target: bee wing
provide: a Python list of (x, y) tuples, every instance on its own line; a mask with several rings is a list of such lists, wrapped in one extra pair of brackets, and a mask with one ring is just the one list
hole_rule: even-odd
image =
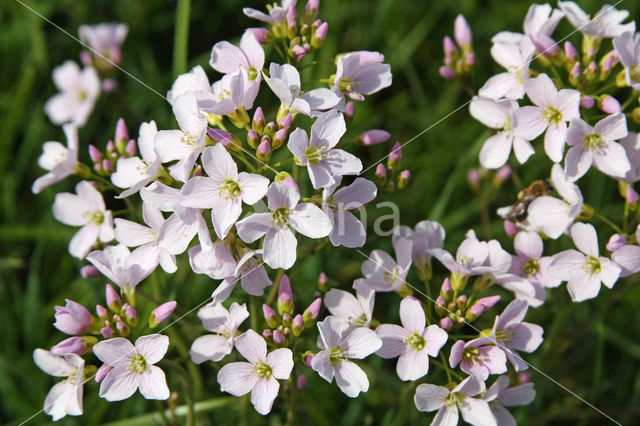
[(497, 214), (504, 219), (508, 219), (513, 216), (512, 215), (515, 205), (510, 205), (512, 206), (508, 206), (502, 207), (497, 209)]

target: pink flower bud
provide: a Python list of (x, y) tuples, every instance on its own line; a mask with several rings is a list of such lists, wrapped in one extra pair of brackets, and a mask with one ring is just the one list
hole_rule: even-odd
[(282, 316), (282, 322), (283, 326), (287, 327), (291, 326), (292, 320), (292, 316), (288, 313), (285, 312)]
[(85, 266), (81, 268), (80, 273), (83, 278), (89, 278), (96, 277), (100, 275), (100, 273), (96, 267), (92, 265), (85, 265)]
[(274, 328), (278, 326), (280, 322), (279, 318), (276, 312), (269, 305), (265, 304), (263, 304), (263, 314), (266, 321), (269, 327)]
[(92, 316), (88, 309), (87, 309), (82, 305), (72, 300), (66, 299), (66, 306), (55, 306), (56, 311), (55, 316), (56, 321), (53, 325), (60, 331), (66, 334), (75, 335), (84, 333), (91, 324)]
[(100, 331), (101, 335), (107, 339), (108, 339), (112, 338), (113, 334), (113, 329), (109, 327), (102, 327)]
[(311, 368), (313, 359), (314, 359), (315, 355), (315, 354), (310, 351), (306, 351), (302, 356), (302, 360), (303, 362), (306, 366)]
[(228, 147), (231, 145), (234, 145), (233, 136), (232, 134), (226, 131), (219, 129), (211, 128), (207, 128), (207, 135), (213, 140), (218, 143), (221, 143), (223, 146)]
[(605, 95), (601, 100), (599, 104), (600, 109), (607, 114), (614, 114), (622, 111), (621, 106), (617, 99), (609, 95)]
[(133, 326), (137, 323), (138, 315), (137, 310), (132, 306), (126, 303), (123, 305), (123, 309), (127, 323), (128, 323)]
[(262, 140), (258, 146), (257, 151), (256, 149), (256, 154), (259, 159), (263, 161), (267, 161), (270, 157), (271, 153), (271, 146), (269, 142), (268, 137), (266, 137), (267, 139)]
[(611, 57), (609, 57), (603, 61), (601, 67), (601, 71), (607, 73), (611, 71), (613, 67), (613, 65), (614, 59)]
[(446, 313), (446, 302), (443, 296), (439, 295), (436, 299), (435, 304), (435, 309), (437, 314), (441, 316), (445, 315)]
[(482, 298), (475, 302), (467, 311), (465, 318), (469, 322), (473, 321), (478, 318), (481, 314), (485, 312), (495, 305), (500, 299), (500, 296), (496, 295)]
[(130, 329), (124, 322), (120, 321), (119, 320), (116, 324), (116, 330), (117, 330), (119, 334), (123, 336), (128, 334), (130, 330)]
[(445, 36), (443, 40), (443, 47), (444, 53), (446, 57), (452, 57), (458, 54), (458, 50), (455, 44), (452, 39), (448, 36)]
[(467, 176), (468, 183), (473, 187), (477, 186), (479, 184), (480, 180), (480, 172), (476, 169), (470, 169)]
[(285, 337), (284, 336), (280, 331), (276, 330), (274, 330), (273, 333), (273, 340), (274, 344), (279, 345), (277, 346), (284, 345), (285, 341)]
[(449, 317), (445, 317), (441, 319), (439, 323), (441, 328), (445, 330), (449, 330), (453, 327), (453, 323), (451, 319)]
[(248, 28), (244, 31), (247, 31), (253, 33), (259, 43), (263, 44), (266, 43), (266, 38), (268, 34), (268, 30), (267, 28), (259, 27), (250, 27), (252, 28)]
[(313, 34), (311, 41), (311, 46), (316, 49), (320, 47), (323, 44), (328, 32), (328, 22), (324, 22), (320, 24)]
[(300, 375), (297, 379), (297, 387), (299, 390), (303, 390), (306, 388), (307, 384), (307, 377), (304, 375)]
[(466, 295), (460, 295), (456, 300), (456, 304), (458, 308), (463, 309), (465, 308), (466, 304), (468, 299)]
[(297, 12), (295, 6), (296, 5), (290, 4), (287, 10), (286, 16), (287, 26), (289, 28), (293, 27), (294, 31), (297, 25), (297, 21), (296, 20), (297, 16)]
[(506, 233), (509, 237), (514, 237), (517, 232), (518, 232), (518, 228), (516, 224), (514, 222), (507, 220), (505, 220), (503, 225)]
[(88, 51), (84, 50), (82, 50), (79, 55), (80, 59), (80, 62), (85, 66), (91, 66), (92, 64), (92, 59), (91, 55)]
[(456, 73), (454, 69), (448, 66), (440, 66), (439, 71), (440, 76), (445, 79), (448, 80), (454, 80), (456, 77)]
[(107, 284), (105, 294), (106, 292), (106, 297), (107, 306), (113, 311), (119, 311), (121, 304), (121, 300), (119, 295), (117, 291), (109, 284)]
[(267, 123), (264, 128), (262, 133), (271, 136), (276, 131), (278, 127), (277, 126), (272, 120), (271, 122)]
[(537, 33), (530, 36), (538, 51), (545, 57), (553, 57), (557, 55), (560, 51), (560, 49), (555, 41), (550, 37), (542, 33)]
[(279, 121), (278, 125), (280, 129), (284, 129), (287, 133), (293, 121), (293, 117), (291, 114), (287, 114)]
[(285, 312), (291, 314), (293, 311), (293, 296), (291, 288), (290, 281), (287, 275), (283, 275), (281, 279), (279, 289), (277, 303), (277, 309), (279, 314), (283, 315)]
[(256, 130), (252, 129), (250, 129), (247, 134), (247, 141), (250, 146), (256, 150), (260, 142), (259, 141), (259, 135)]
[(353, 101), (348, 101), (345, 107), (345, 114), (348, 118), (352, 118), (354, 116), (355, 112), (355, 105)]
[(597, 75), (598, 69), (597, 65), (595, 61), (591, 61), (588, 65), (585, 71), (585, 75), (589, 80), (594, 79)]
[(362, 133), (359, 137), (357, 141), (363, 144), (368, 146), (377, 144), (385, 142), (390, 139), (391, 135), (390, 133), (384, 130), (376, 129), (372, 129)]
[(397, 167), (400, 163), (402, 159), (402, 147), (399, 141), (394, 144), (394, 145), (389, 155), (388, 160), (388, 165), (393, 168)]
[(606, 246), (607, 250), (612, 252), (627, 244), (627, 239), (624, 235), (616, 233), (611, 236)]
[(588, 96), (583, 96), (580, 101), (580, 104), (582, 108), (586, 109), (590, 109), (595, 105), (595, 101), (593, 97), (586, 95)]
[(376, 168), (375, 173), (376, 178), (380, 181), (384, 181), (385, 180), (387, 176), (387, 172), (386, 167), (382, 164), (378, 164)]
[[(299, 192), (299, 188), (296, 181), (289, 175), (290, 176), (285, 176), (281, 178), (278, 181), (278, 176), (276, 177), (277, 181), (283, 184), (291, 187), (295, 189)], [(281, 171), (280, 175), (284, 174)]]
[(305, 48), (299, 45), (295, 45), (291, 50), (291, 52), (295, 55), (297, 60), (300, 61), (305, 57), (308, 52)]
[(399, 174), (398, 179), (398, 188), (401, 189), (405, 187), (407, 187), (406, 186), (410, 180), (411, 175), (409, 170), (404, 170)]
[(638, 201), (639, 196), (637, 192), (630, 186), (628, 186), (626, 190), (626, 199), (628, 203), (632, 204), (636, 204)]
[(135, 156), (137, 152), (137, 144), (135, 139), (130, 139), (125, 149), (125, 152), (130, 156)]
[(284, 143), (287, 136), (287, 129), (283, 128), (277, 131), (274, 133), (272, 143), (273, 150), (279, 149)]
[(581, 70), (580, 63), (575, 63), (570, 73), (570, 78), (577, 79), (579, 76), (580, 78)]
[(128, 130), (126, 126), (126, 124), (123, 118), (119, 118), (116, 125), (115, 135), (114, 142), (123, 141), (125, 142), (129, 140), (129, 135)]
[(102, 162), (102, 168), (105, 172), (110, 173), (112, 173), (115, 169), (114, 165), (113, 164), (110, 160), (104, 159)]
[(113, 92), (118, 88), (118, 84), (116, 80), (111, 78), (105, 78), (102, 82), (102, 90), (107, 93), (109, 93)]
[(459, 46), (470, 46), (472, 43), (472, 32), (470, 27), (463, 15), (459, 14), (456, 18), (454, 24), (454, 37), (456, 41)]
[(94, 145), (90, 144), (88, 148), (89, 155), (93, 163), (97, 163), (101, 162), (103, 158), (101, 153)]
[(318, 16), (317, 15), (319, 11), (319, 6), (320, 0), (308, 0), (308, 1), (305, 7), (305, 13), (308, 15)]
[(531, 372), (527, 371), (523, 371), (518, 374), (518, 381), (520, 384), (524, 384), (529, 382), (531, 378), (532, 375)]
[(318, 279), (318, 283), (320, 287), (322, 287), (326, 286), (328, 282), (328, 278), (325, 272), (321, 272)]
[(259, 106), (255, 109), (252, 121), (252, 126), (251, 126), (254, 131), (254, 133), (258, 132), (258, 133), (262, 131), (264, 127), (266, 121), (264, 116), (263, 109)]
[(303, 317), (301, 314), (297, 314), (293, 319), (291, 327), (293, 332), (294, 336), (299, 336), (303, 330), (305, 326)]
[(97, 338), (90, 336), (75, 336), (66, 339), (51, 348), (50, 351), (52, 354), (61, 356), (73, 353), (73, 354), (82, 355), (90, 351), (92, 347), (98, 340)]
[(107, 155), (110, 156), (116, 152), (116, 150), (115, 143), (111, 140), (107, 142), (106, 149)]
[(95, 310), (97, 315), (99, 319), (104, 321), (109, 319), (110, 316), (108, 311), (104, 306), (97, 304)]
[(567, 58), (570, 62), (574, 62), (579, 60), (579, 56), (578, 52), (571, 42), (570, 41), (566, 41), (564, 45), (564, 48), (565, 54)]
[(149, 318), (149, 324), (151, 328), (154, 328), (161, 323), (167, 319), (173, 313), (177, 306), (177, 301), (170, 301), (162, 304), (155, 308), (151, 314)]
[(112, 369), (112, 367), (105, 363), (98, 368), (98, 369), (95, 375), (95, 380), (97, 383), (101, 383), (102, 381), (106, 376)]
[(273, 334), (272, 330), (268, 329), (264, 329), (262, 334), (264, 338), (268, 341), (271, 341), (272, 337), (273, 339)]
[(509, 165), (506, 165), (497, 170), (495, 177), (499, 182), (503, 182), (507, 180), (510, 176), (512, 171)]
[(303, 313), (304, 326), (309, 327), (317, 320), (322, 304), (322, 298), (316, 298), (307, 308)]
[(467, 71), (471, 71), (471, 69), (475, 66), (476, 62), (476, 57), (474, 52), (465, 52), (464, 57), (464, 64), (466, 68)]

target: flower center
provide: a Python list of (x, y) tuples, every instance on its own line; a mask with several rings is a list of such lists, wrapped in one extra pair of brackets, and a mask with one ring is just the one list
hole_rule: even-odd
[(347, 93), (352, 92), (356, 85), (354, 82), (354, 80), (346, 77), (343, 77), (339, 82), (338, 87), (339, 85), (339, 90), (344, 93)]
[(603, 144), (603, 140), (601, 135), (599, 134), (591, 134), (584, 137), (583, 146), (587, 149), (591, 151), (594, 151), (599, 152)]
[(513, 66), (509, 68), (508, 73), (517, 79), (517, 80), (519, 84), (524, 84), (524, 66)]
[(280, 207), (272, 213), (272, 219), (275, 224), (281, 227), (286, 229), (289, 224), (289, 218), (290, 212), (288, 208), (284, 207)]
[(316, 164), (322, 161), (323, 158), (329, 156), (329, 152), (325, 146), (320, 146), (310, 145), (305, 151), (305, 156), (307, 159), (309, 164)]
[(589, 255), (587, 258), (583, 267), (587, 272), (593, 275), (594, 274), (599, 274), (601, 271), (601, 263), (597, 256)]
[(426, 343), (425, 339), (419, 334), (417, 332), (413, 332), (412, 334), (408, 336), (408, 337), (404, 342), (411, 348), (417, 351), (421, 351), (424, 347)]
[(525, 274), (530, 278), (534, 276), (539, 272), (540, 268), (540, 266), (537, 260), (533, 258), (532, 258), (523, 264), (522, 269)]
[(385, 271), (383, 275), (384, 279), (391, 284), (394, 284), (398, 277), (397, 275), (398, 271), (396, 267), (394, 267), (391, 272)]
[(331, 349), (330, 353), (329, 358), (330, 363), (335, 366), (338, 365), (346, 358), (347, 352), (341, 348), (337, 346), (336, 346)]
[(630, 78), (633, 82), (640, 82), (640, 64), (629, 70), (629, 74)]
[(88, 217), (88, 222), (91, 224), (95, 225), (99, 225), (103, 223), (104, 219), (104, 215), (101, 211), (97, 211), (95, 212), (85, 212), (84, 211), (83, 216)]
[(259, 362), (254, 364), (255, 370), (255, 374), (259, 377), (263, 379), (268, 379), (271, 377), (272, 373), (272, 369), (270, 366), (263, 362)]
[(144, 356), (140, 354), (137, 354), (132, 356), (129, 362), (126, 367), (127, 371), (130, 371), (136, 374), (140, 374), (144, 373), (147, 369), (147, 364)]
[(220, 196), (224, 199), (236, 198), (242, 193), (241, 188), (238, 183), (231, 179), (226, 178), (224, 182), (220, 187), (218, 194)]
[(469, 256), (465, 255), (460, 255), (462, 256), (457, 256), (457, 260), (459, 264), (463, 266), (467, 266), (472, 263), (472, 259)]
[(226, 89), (222, 89), (218, 94), (218, 97), (220, 100), (231, 99), (231, 95), (230, 91)]
[(463, 396), (458, 392), (454, 393), (451, 393), (446, 397), (445, 404), (448, 408), (454, 408), (458, 403), (462, 403), (463, 401)]
[(180, 138), (180, 142), (181, 142), (188, 145), (195, 145), (196, 143), (196, 139), (195, 135), (190, 134), (188, 131), (183, 133), (183, 134)]
[(557, 109), (550, 105), (547, 105), (543, 111), (542, 118), (551, 124), (559, 125), (562, 121), (563, 115), (561, 111)]
[(253, 67), (250, 67), (246, 68), (248, 76), (248, 79), (251, 81), (255, 80), (257, 78), (258, 74), (257, 70)]
[(503, 130), (506, 132), (511, 131), (512, 129), (512, 118), (510, 117), (508, 117), (505, 122), (503, 126)]
[(358, 327), (364, 327), (368, 321), (366, 316), (365, 314), (361, 314), (360, 316), (351, 320), (351, 324)]
[(81, 102), (85, 101), (88, 97), (87, 93), (83, 90), (78, 90), (76, 93), (76, 97), (79, 102)]
[(466, 348), (463, 352), (461, 357), (463, 362), (475, 364), (479, 361), (481, 361), (485, 358), (479, 354), (479, 350), (475, 347), (471, 346), (471, 347)]

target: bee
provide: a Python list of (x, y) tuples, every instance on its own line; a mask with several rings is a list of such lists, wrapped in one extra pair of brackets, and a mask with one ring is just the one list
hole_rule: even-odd
[(537, 180), (533, 182), (526, 188), (520, 191), (517, 196), (517, 202), (513, 205), (501, 208), (497, 210), (498, 215), (505, 219), (514, 220), (517, 222), (522, 222), (526, 221), (528, 214), (528, 208), (532, 201), (541, 196), (546, 195), (553, 191), (554, 189), (549, 179)]

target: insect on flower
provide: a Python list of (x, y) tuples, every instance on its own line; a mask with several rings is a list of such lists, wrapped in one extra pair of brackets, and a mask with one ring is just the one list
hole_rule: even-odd
[(528, 208), (532, 201), (541, 196), (551, 193), (555, 189), (549, 179), (545, 179), (543, 180), (537, 180), (533, 182), (526, 188), (520, 191), (517, 196), (517, 202), (513, 205), (500, 208), (497, 212), (503, 219), (514, 220), (518, 222), (522, 222), (526, 221), (528, 214)]

